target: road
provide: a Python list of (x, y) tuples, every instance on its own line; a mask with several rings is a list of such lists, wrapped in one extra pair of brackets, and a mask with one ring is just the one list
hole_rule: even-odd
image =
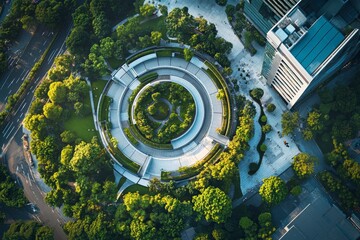
[[(14, 134), (21, 126), (23, 120), (29, 107), (33, 97), (35, 89), (41, 80), (46, 74), (49, 69), (53, 63), (55, 57), (63, 53), (66, 49), (65, 40), (70, 30), (70, 26), (68, 28), (60, 30), (58, 36), (50, 50), (48, 54), (38, 72), (35, 76), (35, 80), (32, 84), (24, 99), (21, 100), (19, 105), (12, 115), (9, 121), (2, 126), (0, 126), (0, 135), (3, 135), (0, 139), (0, 145), (2, 149), (2, 152), (5, 152), (9, 143), (14, 135)], [(0, 92), (1, 98), (7, 98), (8, 94), (11, 94), (9, 88), (7, 92)], [(29, 58), (24, 55), (24, 59), (20, 60), (25, 64), (30, 64), (26, 62)], [(6, 89), (6, 85), (4, 85)]]
[(25, 39), (25, 43), (13, 43), (17, 46), (10, 51), (8, 59), (8, 71), (4, 74), (2, 76), (0, 80), (0, 110), (4, 109), (8, 96), (13, 94), (17, 91), (35, 63), (39, 59), (46, 49), (51, 41), (53, 37), (53, 33), (40, 26), (37, 29), (28, 43)]
[(7, 161), (10, 172), (17, 176), (18, 181), (20, 181), (24, 191), (25, 195), (30, 202), (35, 204), (38, 210), (36, 213), (32, 213), (32, 218), (37, 221), (44, 223), (48, 226), (54, 229), (54, 238), (56, 239), (63, 240), (67, 239), (66, 235), (61, 226), (65, 223), (60, 213), (55, 209), (49, 206), (44, 200), (45, 194), (39, 187), (34, 177), (33, 176), (32, 171), (26, 161), (23, 152), (22, 142), (21, 138), (22, 136), (22, 132), (20, 128), (16, 133), (15, 136), (9, 145), (8, 152), (7, 150), (6, 157)]

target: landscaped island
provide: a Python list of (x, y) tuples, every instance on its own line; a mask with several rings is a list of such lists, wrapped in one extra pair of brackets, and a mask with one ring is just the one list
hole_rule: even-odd
[(170, 143), (171, 140), (178, 137), (186, 131), (190, 127), (195, 115), (195, 103), (190, 93), (186, 89), (186, 88), (178, 84), (167, 81), (159, 81), (148, 85), (139, 93), (135, 103), (136, 104), (134, 116), (135, 116), (136, 126), (143, 136), (149, 140), (158, 143)]

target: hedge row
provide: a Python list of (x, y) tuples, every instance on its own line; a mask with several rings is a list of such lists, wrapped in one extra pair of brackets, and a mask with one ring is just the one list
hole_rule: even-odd
[(138, 144), (138, 142), (136, 138), (134, 137), (129, 129), (130, 128), (125, 128), (123, 129), (126, 136), (130, 142), (134, 145)]
[[(139, 171), (140, 167), (141, 166), (131, 160), (127, 157), (116, 147), (116, 148), (110, 145), (112, 144), (109, 144), (109, 150), (118, 161), (127, 169), (134, 173), (136, 173)], [(106, 135), (107, 133), (107, 138), (110, 139), (112, 138), (110, 131), (105, 131)]]
[(5, 106), (5, 110), (3, 110), (0, 114), (0, 125), (2, 125), (3, 124), (5, 120), (13, 110), (13, 109), (17, 103), (24, 95), (31, 82), (34, 80), (35, 76), (42, 64), (45, 59), (58, 34), (57, 32), (54, 37), (45, 51), (40, 58), (34, 65), (28, 75), (19, 88), (15, 94), (9, 96), (7, 102)]
[(142, 83), (147, 83), (152, 81), (156, 79), (157, 79), (158, 75), (158, 73), (156, 72), (152, 72), (147, 74), (140, 76), (142, 77), (138, 77), (138, 80)]
[(200, 161), (197, 162), (197, 163), (190, 167), (185, 167), (181, 169), (178, 171), (182, 173), (181, 174), (176, 176), (171, 176), (171, 173), (169, 172), (162, 171), (161, 174), (161, 180), (164, 181), (168, 181), (172, 180), (176, 181), (183, 180), (193, 177), (199, 174), (202, 169), (208, 165), (211, 164), (215, 163), (218, 159), (220, 155), (223, 151), (224, 150), (221, 146), (221, 145), (217, 143), (212, 149), (208, 155)]
[(223, 125), (221, 128), (220, 134), (222, 134), (226, 136), (229, 134), (231, 125), (231, 103), (229, 94), (227, 86), (225, 80), (214, 65), (210, 63), (209, 63), (206, 59), (205, 64), (208, 68), (206, 71), (212, 79), (216, 85), (218, 89), (223, 89), (225, 94), (225, 98), (222, 105), (223, 107)]
[(108, 121), (108, 118), (109, 108), (112, 101), (112, 100), (113, 99), (108, 96), (103, 96), (103, 97), (100, 101), (100, 105), (99, 118), (100, 122), (104, 121)]
[(134, 137), (139, 141), (149, 146), (154, 148), (166, 150), (173, 149), (172, 145), (170, 144), (165, 144), (155, 143), (147, 139), (141, 134), (136, 126), (130, 123), (130, 130), (133, 136)]

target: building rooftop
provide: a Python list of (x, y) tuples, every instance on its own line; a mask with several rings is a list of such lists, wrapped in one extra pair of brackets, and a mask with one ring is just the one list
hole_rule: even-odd
[(308, 30), (304, 35), (290, 50), (292, 54), (306, 70), (311, 75), (318, 67), (338, 46), (344, 39), (344, 35), (328, 21), (325, 17), (321, 16)]
[(353, 226), (342, 211), (335, 206), (330, 204), (324, 197), (319, 197), (316, 201), (310, 204), (293, 219), (285, 228), (286, 232), (279, 240), (303, 240), (307, 239), (326, 240), (339, 240), (356, 239), (360, 236), (360, 232)]

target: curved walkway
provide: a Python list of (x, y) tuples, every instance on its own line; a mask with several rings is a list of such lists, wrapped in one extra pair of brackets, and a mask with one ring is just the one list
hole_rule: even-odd
[[(161, 57), (157, 58), (155, 54), (150, 54), (136, 60), (127, 66), (126, 64), (112, 74), (113, 78), (113, 82), (108, 90), (107, 95), (113, 98), (113, 102), (110, 106), (110, 118), (112, 125), (111, 134), (119, 140), (119, 149), (128, 157), (142, 166), (139, 174), (142, 180), (154, 177), (160, 177), (162, 171), (176, 171), (180, 167), (192, 165), (206, 156), (216, 144), (216, 140), (223, 140), (223, 136), (217, 134), (216, 129), (222, 125), (222, 103), (216, 98), (217, 90), (216, 86), (206, 72), (206, 67), (198, 58), (194, 57), (190, 63), (182, 59), (171, 57)], [(168, 79), (175, 81), (184, 86), (188, 89), (193, 87), (196, 97), (192, 91), (193, 98), (200, 100), (200, 109), (197, 105), (197, 110), (204, 110), (199, 112), (201, 121), (195, 124), (186, 139), (182, 139), (177, 149), (171, 150), (163, 150), (155, 149), (141, 143), (134, 147), (126, 137), (122, 129), (129, 126), (128, 105), (127, 99), (133, 91), (140, 83), (137, 79), (138, 76), (154, 71), (158, 73), (160, 79)], [(139, 184), (145, 185), (148, 182), (139, 180)]]

